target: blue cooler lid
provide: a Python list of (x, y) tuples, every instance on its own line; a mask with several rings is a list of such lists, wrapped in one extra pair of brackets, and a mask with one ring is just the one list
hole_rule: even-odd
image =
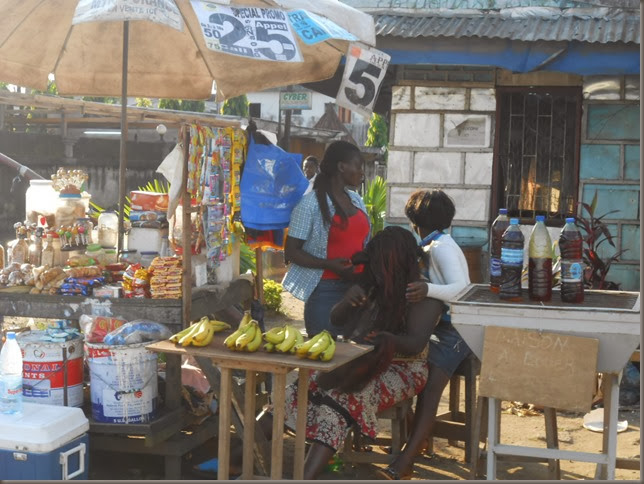
[(47, 453), (57, 449), (69, 442), (81, 436), (89, 430), (89, 422), (81, 408), (42, 404), (38, 404), (24, 401), (22, 414), (0, 414), (0, 449), (13, 450), (19, 450), (24, 452)]

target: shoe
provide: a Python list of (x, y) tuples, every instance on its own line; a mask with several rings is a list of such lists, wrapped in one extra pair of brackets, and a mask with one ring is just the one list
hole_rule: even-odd
[(384, 468), (377, 468), (376, 472), (378, 476), (385, 480), (411, 480), (412, 474), (407, 475), (403, 476), (399, 474), (396, 470), (388, 466)]

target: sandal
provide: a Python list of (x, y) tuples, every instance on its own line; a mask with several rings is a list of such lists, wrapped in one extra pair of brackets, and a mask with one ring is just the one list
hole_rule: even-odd
[(401, 475), (395, 470), (389, 466), (384, 468), (380, 468), (376, 469), (376, 473), (384, 480), (411, 480), (412, 474), (407, 475), (403, 476)]

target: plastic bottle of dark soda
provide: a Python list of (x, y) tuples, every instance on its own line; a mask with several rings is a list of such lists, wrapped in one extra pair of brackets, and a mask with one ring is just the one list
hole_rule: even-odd
[(545, 216), (541, 215), (537, 215), (535, 224), (532, 230), (529, 241), (529, 252), (528, 275), (529, 286), (528, 291), (530, 299), (536, 301), (550, 301), (552, 296), (552, 242), (545, 223)]
[(568, 217), (559, 237), (559, 245), (561, 256), (561, 298), (563, 302), (580, 303), (584, 301), (584, 294), (583, 275), (584, 271), (583, 252), (583, 239), (581, 234), (575, 223), (574, 217)]
[(523, 267), (524, 249), (524, 237), (519, 227), (519, 222), (517, 218), (510, 218), (510, 224), (502, 236), (501, 251), (501, 260), (502, 278), (500, 286), (499, 297), (502, 299), (512, 301), (522, 301), (521, 288), (521, 276)]
[(490, 232), (489, 274), (490, 278), (490, 290), (495, 293), (499, 293), (499, 289), (501, 280), (501, 240), (503, 234), (509, 225), (509, 219), (507, 216), (507, 208), (499, 208), (499, 214), (492, 224)]

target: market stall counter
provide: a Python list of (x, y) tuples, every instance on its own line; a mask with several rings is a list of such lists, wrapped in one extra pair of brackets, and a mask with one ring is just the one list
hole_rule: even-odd
[[(299, 410), (307, 408), (309, 379), (310, 372), (315, 370), (330, 371), (370, 351), (373, 347), (344, 342), (338, 342), (333, 359), (327, 362), (299, 358), (294, 355), (289, 355), (259, 351), (251, 353), (232, 351), (222, 343), (231, 331), (216, 334), (212, 342), (206, 347), (182, 347), (168, 341), (162, 341), (148, 345), (147, 349), (169, 355), (186, 355), (195, 357), (196, 361), (203, 367), (203, 362), (212, 362), (221, 369), (221, 382), (211, 382), (212, 386), (220, 385), (219, 404), (218, 480), (225, 480), (229, 478), (231, 407), (233, 397), (232, 370), (244, 370), (246, 374), (245, 386), (243, 434), (243, 465), (241, 479), (254, 479), (253, 455), (256, 442), (255, 415), (255, 391), (256, 371), (273, 374), (273, 396), (272, 401), (274, 409), (273, 434), (271, 445), (271, 462), (270, 479), (283, 479), (283, 431), (285, 415), (285, 402), (286, 374), (293, 370), (298, 370), (298, 409), (296, 427), (293, 479), (303, 480), (306, 424), (306, 411)], [(213, 375), (206, 366), (204, 372), (210, 381)]]
[[(636, 292), (586, 290), (583, 304), (563, 303), (558, 291), (553, 291), (552, 300), (547, 302), (531, 302), (524, 288), (522, 302), (511, 302), (500, 300), (497, 294), (492, 293), (487, 285), (472, 284), (461, 292), (451, 303), (451, 313), (452, 323), (485, 367), (484, 344), (487, 340), (486, 329), (495, 328), (554, 333), (564, 336), (596, 341), (596, 368), (584, 369), (593, 372), (601, 372), (604, 400), (604, 431), (602, 452), (598, 454), (567, 451), (554, 448), (544, 449), (504, 445), (499, 442), (499, 417), (500, 395), (489, 395), (487, 479), (496, 479), (496, 455), (532, 456), (553, 459), (566, 459), (598, 463), (597, 477), (607, 479), (615, 479), (619, 382), (619, 375), (640, 342), (640, 295)], [(521, 372), (523, 361), (506, 364), (508, 374)], [(569, 394), (575, 387), (561, 387), (552, 389), (551, 394)], [(578, 365), (584, 355), (568, 355), (571, 366)], [(549, 373), (545, 368), (533, 368), (534, 372)], [(551, 402), (530, 402), (540, 403), (547, 407), (555, 407)], [(547, 394), (546, 388), (542, 388), (541, 394)], [(555, 378), (551, 378), (553, 385), (557, 385)], [(522, 400), (519, 395), (511, 399)], [(497, 356), (490, 353), (489, 358)]]

